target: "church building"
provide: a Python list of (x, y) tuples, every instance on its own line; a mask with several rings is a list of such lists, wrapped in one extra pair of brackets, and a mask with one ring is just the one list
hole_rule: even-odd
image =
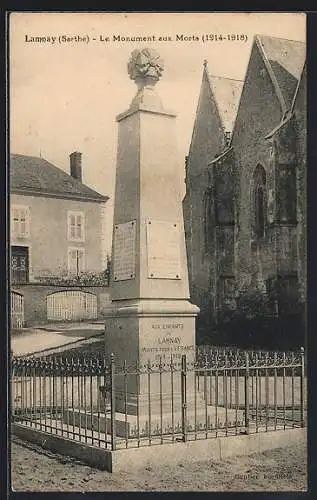
[(202, 309), (197, 324), (197, 341), (267, 348), (292, 348), (304, 345), (306, 290), (306, 45), (301, 42), (257, 35), (254, 40), (244, 81), (214, 76), (206, 61), (204, 65), (201, 88), (189, 153), (186, 159), (186, 193), (183, 204), (191, 295), (191, 300)]

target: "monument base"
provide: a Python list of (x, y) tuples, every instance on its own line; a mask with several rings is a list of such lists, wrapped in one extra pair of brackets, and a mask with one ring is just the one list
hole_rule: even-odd
[[(116, 436), (124, 438), (131, 438), (178, 434), (183, 433), (182, 412), (178, 410), (173, 412), (166, 411), (149, 415), (143, 414), (138, 416), (119, 412), (115, 412), (115, 420)], [(191, 409), (186, 411), (185, 426), (186, 432), (208, 430), (212, 430), (216, 428), (231, 428), (243, 426), (244, 411), (236, 409), (227, 409), (223, 407), (208, 406), (204, 408)], [(63, 420), (69, 424), (109, 434), (111, 433), (111, 420), (110, 413), (95, 413), (91, 414), (80, 410), (69, 409), (64, 412)]]
[[(150, 413), (154, 414), (162, 412), (181, 411), (183, 406), (183, 401), (180, 391), (172, 393), (171, 392), (157, 393), (149, 392), (151, 393), (137, 395), (135, 394), (128, 394), (126, 397), (122, 394), (118, 394), (116, 398), (116, 411), (120, 413), (126, 413), (130, 415), (147, 415)], [(192, 391), (187, 390), (186, 399), (186, 406), (188, 410), (200, 409), (205, 407), (205, 401), (203, 393), (199, 391), (194, 392), (194, 386), (191, 384)]]
[(124, 361), (127, 367), (135, 368), (137, 361), (142, 372), (149, 365), (158, 370), (160, 361), (164, 369), (169, 365), (172, 356), (175, 366), (180, 366), (182, 354), (186, 355), (188, 364), (193, 362), (195, 357), (195, 319), (199, 311), (198, 307), (186, 300), (166, 299), (137, 299), (133, 300), (121, 300), (112, 303), (112, 307), (108, 309), (105, 321), (105, 347), (106, 355), (114, 354), (117, 366), (122, 368)]
[[(114, 302), (112, 308), (107, 313), (105, 328), (105, 342), (106, 356), (114, 355), (115, 366), (114, 389), (116, 397), (116, 412), (134, 416), (139, 415), (139, 419), (144, 415), (166, 413), (173, 411), (181, 411), (181, 395), (184, 390), (193, 403), (196, 396), (196, 407), (204, 407), (204, 400), (202, 394), (195, 389), (196, 384), (194, 368), (195, 354), (195, 318), (199, 309), (187, 300), (165, 299), (137, 299)], [(183, 386), (184, 382), (181, 363), (184, 353), (186, 357), (186, 390)]]

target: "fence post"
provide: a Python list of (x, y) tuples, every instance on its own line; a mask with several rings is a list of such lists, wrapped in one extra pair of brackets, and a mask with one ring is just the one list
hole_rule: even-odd
[(249, 394), (249, 352), (245, 350), (245, 388), (244, 386), (245, 392), (245, 428), (246, 434), (249, 434), (249, 423), (250, 415)]
[(11, 349), (10, 365), (9, 378), (10, 376), (9, 390), (11, 405), (11, 421), (13, 421), (16, 408), (15, 401), (18, 402), (18, 393), (17, 386), (15, 382), (15, 365), (13, 357), (13, 353)]
[(115, 366), (114, 355), (115, 354), (111, 353), (110, 362), (110, 372), (111, 394), (111, 444), (112, 450), (116, 450), (116, 426), (115, 405)]
[(304, 389), (305, 369), (305, 358), (304, 347), (301, 347), (301, 364), (300, 385), (300, 415), (301, 427), (305, 427), (304, 412)]
[(182, 429), (183, 441), (185, 442), (187, 441), (186, 424), (187, 405), (186, 398), (186, 355), (182, 355), (181, 362), (181, 396), (182, 418)]

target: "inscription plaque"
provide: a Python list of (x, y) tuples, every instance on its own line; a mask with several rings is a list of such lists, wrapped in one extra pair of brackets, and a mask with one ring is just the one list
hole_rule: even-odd
[(181, 266), (180, 243), (180, 228), (178, 223), (170, 221), (161, 221), (149, 219), (147, 222), (147, 242), (148, 278), (155, 279), (181, 279)]
[(114, 281), (121, 281), (135, 278), (135, 259), (136, 221), (135, 220), (124, 223), (115, 225), (114, 230)]
[(185, 354), (188, 362), (193, 362), (195, 357), (195, 342), (193, 336), (189, 333), (188, 326), (182, 321), (176, 319), (174, 322), (159, 320), (152, 322), (148, 322), (145, 331), (147, 335), (142, 336), (140, 340), (140, 363), (145, 364), (149, 361), (155, 363), (160, 360), (164, 363), (169, 363), (172, 357), (175, 362), (180, 362), (182, 355)]

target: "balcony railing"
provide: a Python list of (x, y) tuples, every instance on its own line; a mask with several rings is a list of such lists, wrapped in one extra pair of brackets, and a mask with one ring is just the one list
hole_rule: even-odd
[(24, 284), (28, 283), (29, 279), (28, 272), (27, 270), (15, 269), (11, 269), (11, 283), (16, 284)]
[(109, 282), (109, 271), (105, 270), (100, 272), (90, 271), (81, 272), (77, 274), (75, 273), (70, 273), (64, 269), (51, 270), (43, 268), (33, 268), (31, 273), (25, 271), (15, 270), (11, 270), (11, 284), (16, 285), (30, 283), (34, 284), (53, 285), (85, 286), (108, 286)]

